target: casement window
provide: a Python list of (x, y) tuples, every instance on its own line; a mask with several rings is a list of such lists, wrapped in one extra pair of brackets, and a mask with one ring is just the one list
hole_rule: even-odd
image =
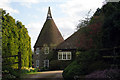
[(44, 60), (44, 67), (47, 68), (49, 67), (49, 60)]
[(36, 54), (39, 54), (40, 51), (39, 48), (36, 48)]
[(71, 53), (67, 53), (67, 59), (70, 60), (71, 60)]
[(66, 54), (67, 53), (63, 52), (63, 60), (67, 59), (66, 58)]
[(58, 52), (58, 60), (71, 60), (71, 52)]
[(49, 47), (45, 47), (44, 49), (44, 53), (47, 54), (49, 54)]
[(62, 55), (63, 55), (60, 51), (58, 54), (58, 60), (62, 59)]
[(39, 67), (39, 60), (36, 60), (36, 67)]

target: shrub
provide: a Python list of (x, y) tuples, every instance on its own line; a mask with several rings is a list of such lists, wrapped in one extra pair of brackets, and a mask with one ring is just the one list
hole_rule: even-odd
[(64, 61), (56, 60), (52, 60), (50, 63), (50, 70), (56, 70), (65, 69), (63, 68), (67, 67), (68, 63), (69, 65), (71, 61)]
[(29, 70), (25, 69), (21, 69), (21, 74), (27, 73), (31, 72)]
[(120, 70), (118, 69), (107, 69), (100, 71), (96, 71), (89, 74), (84, 77), (89, 80), (90, 78), (94, 79), (92, 78), (97, 79), (102, 78), (107, 79), (105, 78), (109, 79), (113, 79), (111, 80), (116, 79), (114, 80), (118, 79), (116, 80), (120, 79), (120, 75), (119, 77), (120, 73)]
[(102, 59), (100, 55), (96, 52), (95, 52), (92, 50), (84, 52), (82, 52), (80, 53), (78, 57), (77, 57), (75, 61), (74, 61), (64, 69), (63, 74), (63, 76), (66, 80), (70, 78), (74, 78), (74, 76), (79, 75), (85, 75), (90, 73), (96, 70), (102, 70), (107, 67), (103, 65), (105, 65), (105, 63), (100, 59)]
[(4, 66), (3, 68), (2, 66), (2, 80), (14, 79), (19, 78), (20, 78), (20, 74), (19, 70), (15, 69), (12, 68), (8, 66)]
[(62, 74), (65, 80), (68, 80), (73, 78), (74, 76), (75, 75), (79, 73), (79, 67), (81, 66), (77, 65), (77, 63), (78, 62), (74, 61), (68, 66), (66, 67), (68, 68), (65, 68), (63, 73)]

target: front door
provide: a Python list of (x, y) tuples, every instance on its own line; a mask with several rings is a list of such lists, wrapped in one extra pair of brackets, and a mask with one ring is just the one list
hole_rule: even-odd
[(47, 70), (49, 67), (49, 60), (44, 60), (44, 66)]

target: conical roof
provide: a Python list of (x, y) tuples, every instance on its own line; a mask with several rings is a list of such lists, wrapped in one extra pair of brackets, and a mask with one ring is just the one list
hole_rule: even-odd
[(35, 49), (37, 47), (41, 47), (45, 44), (47, 44), (49, 47), (51, 44), (56, 45), (57, 45), (64, 41), (64, 40), (56, 25), (53, 19), (52, 18), (50, 7), (49, 7), (48, 11), (47, 18), (40, 33), (34, 46)]

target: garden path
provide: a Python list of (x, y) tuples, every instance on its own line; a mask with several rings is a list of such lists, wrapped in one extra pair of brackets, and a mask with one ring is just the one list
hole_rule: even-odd
[(33, 74), (28, 74), (24, 75), (23, 79), (21, 80), (63, 80), (62, 74), (63, 70), (58, 70), (60, 71), (48, 71), (40, 72)]

